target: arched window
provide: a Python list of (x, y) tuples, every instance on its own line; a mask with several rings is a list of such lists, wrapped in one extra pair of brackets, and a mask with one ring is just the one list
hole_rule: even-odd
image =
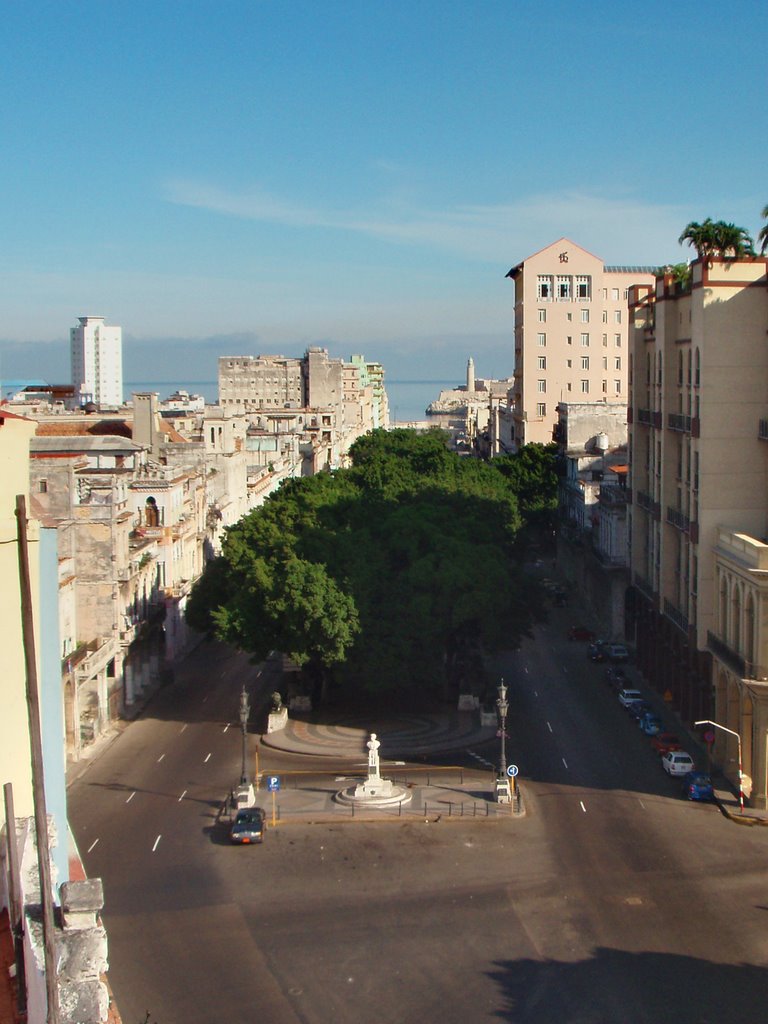
[(721, 573), (719, 589), (719, 622), (718, 624), (719, 634), (722, 639), (726, 640), (728, 636), (727, 601), (727, 581), (725, 575)]
[(160, 525), (159, 520), (159, 510), (155, 498), (151, 496), (147, 498), (145, 505), (145, 525), (149, 527), (156, 527)]
[(738, 583), (733, 586), (731, 601), (731, 618), (730, 645), (735, 652), (740, 653), (743, 647), (741, 629), (741, 623), (742, 602), (741, 589)]
[(750, 591), (747, 596), (745, 604), (744, 629), (744, 656), (746, 661), (753, 665), (755, 661), (755, 611), (754, 594)]

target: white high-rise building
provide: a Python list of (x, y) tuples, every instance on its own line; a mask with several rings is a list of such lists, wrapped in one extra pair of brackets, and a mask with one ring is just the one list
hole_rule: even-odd
[(79, 318), (79, 325), (70, 330), (72, 383), (83, 405), (90, 400), (99, 406), (118, 406), (122, 404), (123, 396), (122, 363), (122, 329), (117, 326), (107, 326), (103, 317), (87, 316)]

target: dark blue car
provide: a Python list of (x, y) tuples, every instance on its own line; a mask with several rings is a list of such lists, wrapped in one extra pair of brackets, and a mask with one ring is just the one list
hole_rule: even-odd
[(708, 774), (699, 772), (691, 772), (686, 777), (683, 786), (683, 796), (689, 800), (696, 801), (714, 801), (714, 790), (710, 776)]

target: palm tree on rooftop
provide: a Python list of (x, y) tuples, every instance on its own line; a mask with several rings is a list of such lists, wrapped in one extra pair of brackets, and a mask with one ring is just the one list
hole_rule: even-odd
[(755, 255), (753, 240), (746, 230), (734, 224), (707, 218), (703, 223), (689, 222), (679, 239), (680, 244), (688, 243), (695, 249), (699, 258), (709, 260), (713, 258), (730, 259)]
[(761, 246), (761, 254), (765, 254), (766, 250), (768, 247), (768, 205), (766, 205), (761, 212), (762, 217), (766, 222), (762, 228), (758, 236), (758, 241)]

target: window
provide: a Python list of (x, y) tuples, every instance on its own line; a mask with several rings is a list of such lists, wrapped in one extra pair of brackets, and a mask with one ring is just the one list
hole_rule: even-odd
[(537, 415), (541, 417), (546, 417), (546, 403), (537, 403)]
[(589, 347), (590, 342), (588, 333), (582, 333), (580, 337), (581, 339), (581, 343), (582, 347)]
[(546, 380), (540, 378), (537, 382), (537, 391), (540, 393), (546, 393)]
[(608, 289), (603, 287), (602, 292), (602, 296), (604, 300), (607, 300), (608, 294)]
[(566, 365), (568, 369), (572, 368), (572, 360), (570, 359), (569, 358), (566, 362)]
[(546, 312), (547, 312), (545, 308), (539, 308), (538, 311), (538, 322), (546, 322)]
[(566, 340), (568, 345), (572, 345), (572, 336), (567, 336)]
[(589, 323), (589, 308), (581, 308), (581, 323)]
[(556, 295), (558, 300), (563, 301), (571, 300), (571, 276), (558, 275), (556, 279)]
[(621, 335), (622, 334), (618, 333), (614, 335), (615, 347), (621, 347)]
[(615, 388), (615, 392), (617, 395), (621, 393), (621, 381), (619, 380), (615, 380), (614, 382)]
[(614, 311), (614, 322), (619, 325), (622, 321), (622, 310), (618, 309)]
[(617, 288), (613, 288), (612, 291), (612, 297), (613, 301), (618, 301), (619, 299), (619, 289)]
[(620, 371), (621, 371), (621, 357), (615, 357), (615, 370)]
[(602, 337), (602, 341), (603, 347), (607, 347), (608, 345), (608, 338), (607, 334), (603, 334)]
[(550, 301), (553, 295), (553, 280), (551, 275), (539, 275), (537, 279), (537, 296), (539, 300)]
[(608, 311), (604, 309), (602, 312), (602, 322), (604, 323), (608, 323)]
[(608, 357), (603, 357), (602, 362), (602, 366), (603, 370), (607, 370), (608, 368)]
[(589, 380), (583, 379), (581, 381), (581, 392), (587, 394), (585, 393), (589, 393)]
[(567, 383), (566, 388), (567, 391), (570, 392), (572, 391), (572, 387), (571, 383)]
[(607, 393), (607, 380), (603, 379), (602, 382), (602, 391), (603, 393)]
[(581, 356), (581, 370), (589, 370), (589, 356)]
[(47, 479), (40, 479), (39, 482), (38, 489), (39, 493), (44, 494), (48, 492), (48, 483)]
[(538, 367), (541, 371), (546, 369), (546, 356), (538, 356)]
[(546, 333), (537, 333), (537, 342), (540, 347), (546, 347)]
[(591, 298), (591, 279), (589, 276), (581, 275), (576, 275), (576, 297), (580, 300), (587, 300)]

